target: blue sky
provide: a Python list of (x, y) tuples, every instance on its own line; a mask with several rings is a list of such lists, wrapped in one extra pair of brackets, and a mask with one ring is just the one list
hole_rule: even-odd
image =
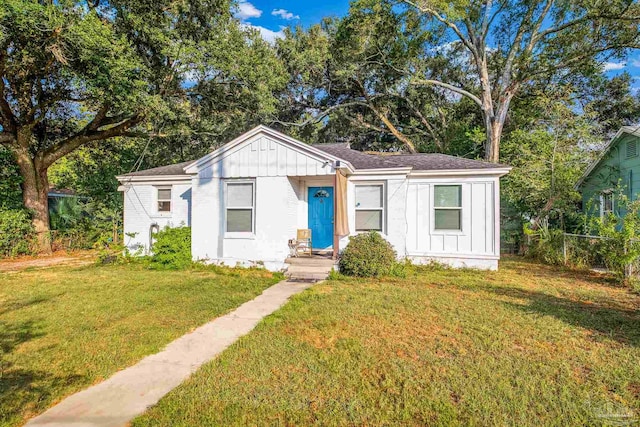
[[(266, 40), (271, 41), (282, 36), (282, 29), (287, 26), (294, 26), (300, 24), (306, 27), (319, 22), (326, 16), (343, 16), (348, 12), (349, 0), (319, 0), (315, 1), (277, 0), (252, 0), (250, 1), (239, 1), (236, 16), (243, 24), (257, 28)], [(634, 77), (633, 86), (636, 92), (640, 90), (640, 52), (634, 52), (627, 60), (607, 63), (605, 69), (608, 75), (612, 76), (626, 71)]]
[(306, 27), (319, 22), (326, 16), (341, 16), (347, 13), (349, 5), (349, 0), (325, 0), (313, 1), (279, 0), (275, 1), (257, 0), (239, 2), (236, 17), (247, 25), (251, 25), (259, 30), (265, 39), (271, 41), (281, 35), (282, 28), (300, 24)]

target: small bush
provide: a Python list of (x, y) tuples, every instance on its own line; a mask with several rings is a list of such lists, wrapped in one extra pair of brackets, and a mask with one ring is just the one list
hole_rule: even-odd
[(391, 244), (384, 239), (381, 235), (376, 232), (369, 232), (352, 237), (343, 252), (339, 262), (340, 272), (345, 275), (361, 277), (376, 277), (391, 274), (396, 263), (396, 253)]
[(33, 253), (35, 235), (30, 216), (25, 210), (9, 210), (0, 208), (0, 256), (15, 256)]
[(530, 228), (529, 224), (525, 224), (524, 233), (530, 237), (530, 242), (524, 254), (530, 257), (552, 265), (561, 265), (564, 263), (563, 248), (563, 241), (564, 231), (557, 229), (549, 229), (546, 225), (534, 230)]
[(153, 253), (150, 265), (152, 268), (173, 269), (185, 268), (192, 265), (191, 244), (191, 227), (166, 227), (154, 235), (155, 241), (152, 248)]

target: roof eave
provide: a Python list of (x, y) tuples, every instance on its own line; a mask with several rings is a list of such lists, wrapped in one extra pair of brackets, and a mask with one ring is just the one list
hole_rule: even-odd
[(626, 128), (622, 126), (616, 133), (607, 144), (603, 150), (600, 154), (588, 167), (574, 186), (574, 190), (578, 191), (586, 179), (600, 163), (608, 153), (615, 142), (624, 134), (628, 134), (634, 136), (639, 136), (632, 132), (631, 132)]
[(410, 173), (410, 177), (420, 177), (443, 176), (493, 176), (500, 177), (509, 173), (512, 169), (512, 167), (502, 167), (500, 168), (488, 168), (466, 169), (454, 169), (432, 170), (414, 170)]
[(116, 178), (120, 183), (125, 184), (143, 182), (173, 181), (191, 181), (192, 175), (137, 175), (133, 176), (125, 175), (116, 176)]
[(365, 169), (355, 169), (352, 175), (378, 175), (383, 174), (387, 175), (391, 174), (395, 175), (397, 174), (406, 175), (410, 173), (412, 169), (411, 167), (395, 167), (393, 168), (387, 168)]

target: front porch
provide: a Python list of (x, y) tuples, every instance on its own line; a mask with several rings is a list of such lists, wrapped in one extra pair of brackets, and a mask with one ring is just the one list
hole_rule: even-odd
[[(291, 237), (299, 238), (299, 230), (310, 230), (311, 238), (311, 257), (308, 253), (300, 254), (300, 257), (324, 259), (337, 259), (339, 248), (339, 237), (336, 233), (336, 195), (335, 176), (328, 176), (324, 177), (288, 177), (295, 190), (298, 201), (296, 228), (296, 235)], [(291, 256), (296, 256), (292, 251)]]

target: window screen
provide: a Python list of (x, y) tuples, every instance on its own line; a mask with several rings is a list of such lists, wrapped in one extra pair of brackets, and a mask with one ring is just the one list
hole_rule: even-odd
[(171, 188), (158, 188), (157, 192), (158, 212), (171, 212)]
[(253, 232), (254, 216), (254, 183), (226, 183), (226, 232)]
[(461, 189), (461, 185), (436, 185), (434, 188), (434, 228), (437, 230), (453, 230), (457, 231), (461, 230), (461, 216), (462, 210)]
[(355, 199), (356, 203), (356, 231), (383, 231), (384, 217), (384, 186), (381, 184), (373, 185), (356, 185), (355, 189), (356, 195)]

